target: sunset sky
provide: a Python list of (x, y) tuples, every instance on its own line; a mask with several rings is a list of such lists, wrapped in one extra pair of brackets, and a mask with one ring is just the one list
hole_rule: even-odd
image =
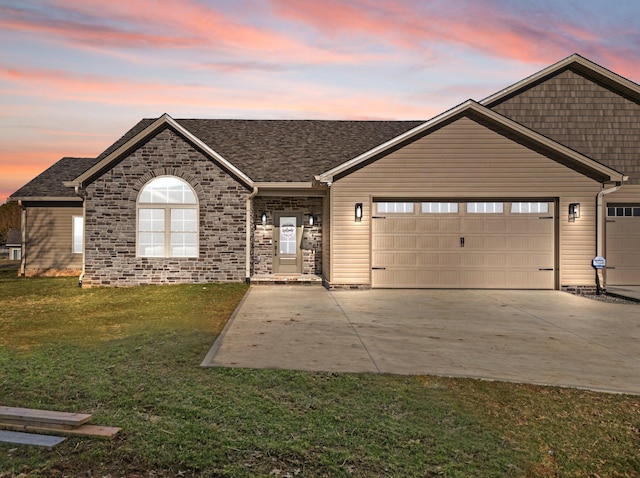
[(0, 205), (6, 197), (63, 156), (95, 157), (143, 117), (156, 117), (166, 112), (175, 118), (322, 119), (428, 119), (470, 98), (479, 100), (575, 52), (636, 82), (640, 81), (640, 2), (636, 0), (237, 0), (99, 0), (0, 0)]

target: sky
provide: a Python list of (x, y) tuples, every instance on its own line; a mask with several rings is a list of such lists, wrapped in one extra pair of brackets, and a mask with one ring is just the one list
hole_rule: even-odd
[(96, 157), (142, 118), (155, 118), (166, 112), (174, 118), (306, 119), (399, 119), (426, 120), (471, 98), (482, 99), (576, 52), (634, 82), (640, 82), (640, 0), (171, 0), (0, 0), (0, 201), (64, 156)]

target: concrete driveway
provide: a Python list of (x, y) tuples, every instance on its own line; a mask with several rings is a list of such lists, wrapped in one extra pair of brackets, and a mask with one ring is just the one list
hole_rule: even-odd
[(252, 286), (235, 313), (203, 362), (203, 366), (292, 369), (297, 370), (443, 375), (573, 387), (640, 395), (640, 305), (614, 304), (601, 302), (556, 291), (410, 290), (377, 290), (329, 291), (320, 286)]

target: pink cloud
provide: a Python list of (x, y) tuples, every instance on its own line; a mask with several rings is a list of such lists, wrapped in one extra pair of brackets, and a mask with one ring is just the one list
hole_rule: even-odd
[(363, 36), (375, 42), (430, 54), (437, 45), (458, 45), (493, 57), (540, 65), (559, 60), (575, 52), (588, 56), (593, 54), (595, 60), (606, 59), (609, 64), (615, 64), (623, 74), (637, 76), (640, 71), (636, 54), (630, 55), (618, 45), (610, 45), (606, 40), (591, 24), (583, 26), (554, 12), (539, 12), (533, 17), (525, 11), (516, 11), (510, 3), (484, 0), (465, 1), (455, 2), (455, 9), (451, 3), (425, 2), (383, 2), (368, 0), (345, 2), (341, 0), (325, 0), (321, 2), (301, 2), (297, 0), (272, 0), (276, 13), (285, 19), (302, 23), (322, 32), (345, 39)]
[[(0, 27), (9, 30), (21, 30), (60, 38), (77, 48), (101, 48), (105, 47), (163, 49), (197, 49), (235, 55), (240, 54), (292, 63), (313, 64), (353, 62), (354, 55), (333, 49), (307, 45), (295, 38), (277, 31), (241, 23), (213, 6), (205, 6), (195, 1), (183, 1), (168, 8), (160, 8), (155, 0), (140, 0), (129, 2), (107, 2), (92, 0), (57, 0), (54, 5), (59, 11), (57, 16), (37, 14), (16, 8), (1, 8)], [(379, 58), (379, 54), (358, 56), (358, 60)]]

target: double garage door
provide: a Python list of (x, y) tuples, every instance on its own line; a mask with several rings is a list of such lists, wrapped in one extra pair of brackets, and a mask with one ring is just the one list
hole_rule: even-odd
[(555, 289), (555, 239), (554, 202), (541, 200), (534, 202), (408, 202), (378, 201), (373, 203), (372, 230), (372, 286), (382, 288), (476, 288)]
[(607, 210), (606, 233), (606, 257), (607, 261), (606, 274), (606, 285), (640, 285), (640, 204), (628, 204), (626, 205), (608, 205)]

